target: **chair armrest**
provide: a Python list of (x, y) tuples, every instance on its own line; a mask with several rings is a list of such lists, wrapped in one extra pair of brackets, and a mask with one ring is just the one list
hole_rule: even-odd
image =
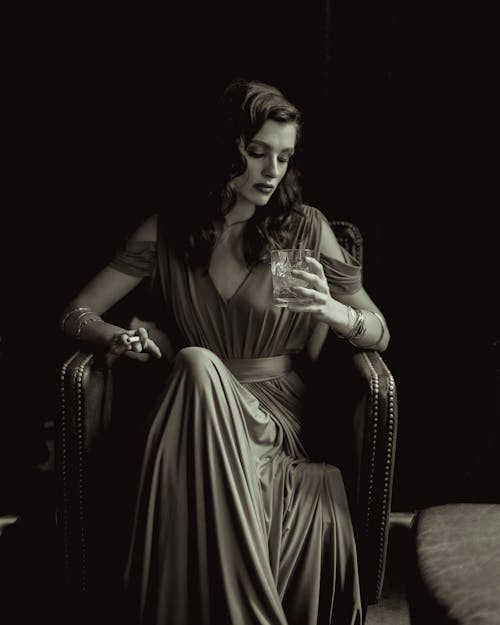
[[(139, 460), (135, 454), (141, 449), (140, 438), (148, 431), (147, 419), (152, 403), (156, 400), (158, 389), (165, 379), (166, 362), (153, 359), (145, 364), (126, 358), (119, 358), (110, 367), (103, 351), (90, 347), (85, 351), (75, 352), (62, 364), (60, 386), (60, 408), (56, 425), (55, 452), (58, 480), (58, 526), (61, 533), (66, 581), (74, 591), (88, 590), (94, 583), (99, 565), (96, 550), (105, 525), (109, 531), (113, 514), (119, 514), (120, 506), (109, 504), (110, 487), (119, 499), (132, 483)], [(118, 477), (119, 483), (111, 482)]]
[(341, 471), (349, 503), (357, 544), (363, 599), (366, 603), (377, 603), (380, 596), (385, 569), (393, 477), (397, 418), (396, 386), (392, 375), (378, 352), (357, 350), (353, 346), (329, 333), (320, 357), (306, 372), (305, 383), (306, 387), (305, 414), (303, 421), (303, 441), (313, 461), (325, 461), (338, 467)]
[(379, 353), (372, 351), (354, 352), (353, 362), (361, 387), (354, 411), (354, 432), (358, 463), (357, 480), (357, 541), (361, 564), (361, 580), (364, 585), (368, 603), (377, 603), (380, 597), (385, 571), (394, 468), (397, 427), (397, 398), (395, 381), (390, 371)]
[(106, 362), (103, 353), (88, 351), (78, 351), (66, 360), (62, 366), (61, 373), (61, 416), (74, 432), (80, 432), (83, 437), (85, 455), (91, 455), (97, 435), (109, 425), (111, 414), (111, 385), (112, 379), (110, 366)]
[(111, 373), (101, 354), (89, 352), (75, 352), (65, 361), (61, 369), (60, 392), (60, 409), (56, 424), (55, 457), (59, 482), (59, 490), (57, 518), (61, 534), (66, 581), (75, 589), (85, 590), (87, 573), (87, 522), (86, 515), (88, 458), (92, 455), (93, 447), (99, 433), (109, 425), (111, 398)]

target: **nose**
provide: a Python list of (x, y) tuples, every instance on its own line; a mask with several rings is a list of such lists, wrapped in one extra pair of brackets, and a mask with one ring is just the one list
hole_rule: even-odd
[(272, 155), (268, 155), (265, 161), (263, 171), (263, 176), (270, 178), (274, 178), (278, 177), (279, 173), (278, 163), (277, 158)]

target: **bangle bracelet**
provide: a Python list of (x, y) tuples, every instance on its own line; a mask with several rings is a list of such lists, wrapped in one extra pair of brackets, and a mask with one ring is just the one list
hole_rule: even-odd
[(100, 316), (96, 314), (92, 313), (93, 316), (89, 317), (83, 321), (81, 322), (76, 331), (74, 337), (76, 338), (80, 338), (81, 332), (84, 327), (89, 324), (96, 321), (102, 320)]
[(75, 319), (71, 319), (71, 323), (69, 325), (69, 330), (68, 330), (70, 334), (73, 334), (73, 336), (76, 336), (76, 331), (77, 333), (80, 326), (84, 317), (96, 314), (90, 309), (87, 310), (79, 314)]
[(383, 338), (385, 334), (385, 324), (383, 319), (381, 315), (378, 313), (374, 311), (370, 311), (378, 320), (380, 324), (381, 328), (381, 332), (377, 340), (374, 344), (364, 347), (364, 349), (368, 350), (372, 350), (377, 348), (382, 341)]
[(355, 320), (354, 325), (350, 333), (345, 337), (349, 340), (362, 337), (366, 331), (366, 325), (363, 310), (359, 309), (352, 309), (351, 309), (355, 315)]
[(82, 307), (80, 307), (73, 309), (67, 313), (66, 313), (61, 322), (61, 330), (64, 331), (64, 328), (67, 321), (72, 315), (78, 312), (85, 311), (91, 312), (89, 311), (91, 311), (90, 307), (86, 306)]
[[(359, 309), (354, 309), (350, 304), (347, 308), (347, 314), (348, 322), (347, 320), (348, 331), (345, 335), (338, 332), (334, 331), (336, 335), (340, 338), (349, 340), (362, 337), (366, 331), (366, 326), (364, 314), (363, 310)], [(351, 314), (353, 317), (353, 324), (351, 328), (350, 323)]]

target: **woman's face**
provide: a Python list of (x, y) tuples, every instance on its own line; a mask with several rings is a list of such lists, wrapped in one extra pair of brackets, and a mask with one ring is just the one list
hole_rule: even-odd
[(231, 180), (231, 185), (239, 199), (257, 206), (262, 206), (266, 204), (286, 173), (288, 166), (288, 162), (294, 151), (296, 140), (297, 130), (295, 124), (278, 122), (273, 120), (267, 120), (246, 146), (242, 145), (239, 149), (247, 162), (247, 168), (243, 174)]

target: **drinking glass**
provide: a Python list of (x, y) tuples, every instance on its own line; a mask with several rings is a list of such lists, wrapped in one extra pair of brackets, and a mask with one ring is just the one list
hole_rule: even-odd
[(280, 307), (287, 307), (289, 303), (297, 303), (299, 304), (310, 303), (311, 300), (300, 295), (294, 292), (290, 287), (297, 286), (307, 286), (307, 282), (297, 277), (292, 275), (292, 270), (297, 269), (309, 271), (306, 261), (306, 257), (314, 257), (315, 255), (313, 250), (305, 248), (294, 248), (292, 249), (279, 249), (271, 250), (271, 268), (273, 284), (273, 291), (274, 305)]

